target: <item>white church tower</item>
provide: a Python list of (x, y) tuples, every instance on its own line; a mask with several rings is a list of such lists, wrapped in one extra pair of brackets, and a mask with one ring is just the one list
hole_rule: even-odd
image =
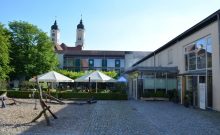
[(85, 31), (84, 26), (82, 21), (82, 17), (80, 21), (80, 22), (77, 26), (76, 35), (76, 39), (75, 46), (81, 46), (83, 49), (84, 45)]
[(54, 44), (55, 45), (59, 44), (60, 36), (60, 32), (56, 21), (56, 19), (54, 23), (51, 27), (51, 38)]

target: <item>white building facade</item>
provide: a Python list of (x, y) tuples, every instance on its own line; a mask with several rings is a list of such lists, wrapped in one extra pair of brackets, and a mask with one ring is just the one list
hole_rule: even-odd
[[(129, 74), (134, 76), (131, 80), (129, 95), (137, 99), (144, 96), (145, 91), (148, 91), (148, 89), (155, 90), (163, 90), (176, 89), (181, 103), (184, 103), (186, 99), (186, 96), (189, 97), (190, 103), (191, 105), (196, 106), (202, 109), (212, 108), (211, 109), (220, 111), (220, 67), (220, 10), (219, 10), (184, 32), (166, 44), (145, 57), (133, 65), (133, 68), (127, 71)], [(141, 79), (142, 85), (138, 88), (138, 79)], [(136, 79), (137, 81), (134, 88), (133, 87), (132, 82)], [(136, 72), (136, 76), (134, 75)]]

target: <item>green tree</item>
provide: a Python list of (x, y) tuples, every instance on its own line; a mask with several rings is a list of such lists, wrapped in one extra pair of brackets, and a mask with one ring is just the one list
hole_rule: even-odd
[(86, 74), (85, 73), (84, 71), (76, 72), (65, 70), (61, 69), (57, 69), (56, 71), (72, 79), (75, 79), (80, 77)]
[(53, 44), (49, 37), (41, 30), (36, 26), (26, 22), (22, 21), (15, 21), (9, 23), (9, 30), (11, 34), (11, 54), (12, 61), (11, 59), (11, 64), (14, 68), (15, 72), (11, 75), (12, 79), (13, 77), (27, 79), (35, 75), (41, 74), (50, 70), (57, 68), (58, 62), (54, 49)]
[[(93, 71), (85, 71), (87, 72), (83, 71), (77, 72), (70, 71), (63, 69), (57, 69), (56, 71), (72, 79), (75, 79), (87, 74), (91, 72)], [(118, 77), (118, 73), (115, 71), (100, 71), (107, 75), (115, 79)]]
[(102, 71), (103, 73), (115, 79), (118, 77), (118, 73), (114, 70), (112, 71)]
[(9, 57), (9, 52), (10, 42), (9, 40), (10, 36), (7, 29), (0, 23), (0, 80), (5, 80), (8, 76), (9, 72), (12, 70), (9, 65), (10, 60)]

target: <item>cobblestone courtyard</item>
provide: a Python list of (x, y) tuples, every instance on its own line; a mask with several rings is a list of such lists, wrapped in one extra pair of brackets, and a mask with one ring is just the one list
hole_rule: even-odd
[[(0, 116), (0, 134), (62, 134), (85, 135), (154, 135), (220, 135), (220, 113), (212, 111), (204, 111), (197, 109), (190, 108), (186, 108), (181, 105), (175, 104), (170, 102), (150, 101), (98, 101), (98, 103), (89, 105), (90, 104), (80, 105), (51, 105), (52, 110), (55, 109), (57, 117), (59, 117), (56, 121), (51, 118), (51, 126), (46, 126), (46, 122), (42, 118), (39, 122), (28, 124), (15, 124), (10, 121), (6, 122)], [(26, 105), (24, 106), (32, 109), (33, 105)], [(10, 110), (13, 106), (6, 108)], [(0, 111), (8, 111), (6, 110), (0, 109)], [(62, 108), (56, 110), (57, 108)]]

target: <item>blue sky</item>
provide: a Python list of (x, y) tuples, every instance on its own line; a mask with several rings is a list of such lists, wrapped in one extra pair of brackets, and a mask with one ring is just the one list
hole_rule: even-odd
[(197, 23), (211, 14), (220, 9), (220, 0), (139, 0), (61, 0), (1, 0), (0, 17), (0, 22), (6, 25), (11, 21), (18, 20), (26, 21), (35, 25), (36, 25), (45, 32), (50, 33), (50, 28), (56, 17), (61, 33), (61, 42), (65, 43), (70, 46), (74, 46), (76, 34), (76, 26), (79, 22), (82, 14), (83, 22), (86, 28), (85, 49), (90, 50), (107, 50), (152, 51), (163, 45), (172, 39)]

